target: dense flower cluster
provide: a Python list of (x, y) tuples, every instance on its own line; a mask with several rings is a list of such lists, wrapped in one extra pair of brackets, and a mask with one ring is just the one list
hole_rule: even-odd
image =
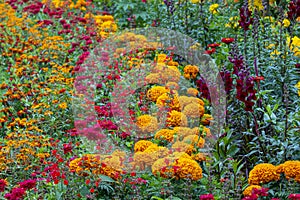
[(258, 185), (263, 183), (267, 183), (272, 181), (276, 181), (280, 179), (280, 174), (276, 172), (276, 166), (273, 165), (268, 163), (264, 163), (256, 165), (249, 173), (248, 183), (252, 185)]

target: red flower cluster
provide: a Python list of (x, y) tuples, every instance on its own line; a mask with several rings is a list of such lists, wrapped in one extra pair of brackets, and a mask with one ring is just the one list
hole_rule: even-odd
[(266, 188), (263, 188), (263, 187), (261, 188), (254, 188), (252, 191), (252, 192), (251, 196), (248, 196), (242, 199), (243, 200), (256, 200), (259, 198), (257, 197), (264, 196), (268, 196), (268, 190), (270, 189)]
[(234, 38), (222, 38), (221, 41), (222, 42), (226, 44), (230, 44), (230, 43), (234, 42)]
[(300, 194), (290, 194), (288, 197), (288, 199), (295, 200), (300, 200)]
[(7, 182), (5, 180), (1, 179), (0, 180), (0, 192), (3, 192), (4, 191), (6, 186), (7, 186)]
[(300, 16), (300, 0), (296, 0), (298, 1), (290, 1), (289, 6), (288, 5), (289, 11), (286, 13), (288, 14), (288, 18), (291, 20), (295, 20), (296, 18)]
[(245, 30), (243, 31), (245, 31), (249, 30), (249, 27), (252, 23), (253, 25), (253, 18), (251, 17), (252, 13), (249, 9), (247, 5), (246, 7), (241, 7), (240, 10), (240, 20), (238, 21), (240, 26)]
[(229, 57), (229, 61), (234, 64), (234, 68), (233, 75), (234, 73), (237, 77), (236, 84), (237, 93), (236, 98), (241, 101), (244, 102), (245, 106), (245, 110), (248, 111), (253, 112), (252, 106), (253, 108), (254, 104), (253, 100), (257, 99), (256, 95), (256, 91), (254, 88), (254, 79), (250, 74), (249, 69), (247, 69), (244, 65), (242, 56), (234, 55), (231, 56), (233, 57)]
[(9, 193), (5, 194), (5, 196), (4, 197), (9, 200), (15, 200), (22, 199), (26, 193), (26, 191), (32, 189), (36, 187), (36, 180), (30, 179), (19, 183), (19, 187), (12, 189), (13, 190)]

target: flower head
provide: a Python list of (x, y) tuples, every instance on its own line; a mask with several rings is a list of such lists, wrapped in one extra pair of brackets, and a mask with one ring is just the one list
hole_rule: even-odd
[(280, 179), (280, 174), (276, 172), (276, 168), (274, 165), (267, 163), (264, 163), (256, 165), (249, 173), (248, 183), (252, 185), (258, 185), (262, 183), (267, 183), (271, 181), (276, 181)]

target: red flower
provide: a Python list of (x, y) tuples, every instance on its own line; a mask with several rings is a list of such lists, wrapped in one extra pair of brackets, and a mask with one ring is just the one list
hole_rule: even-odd
[(219, 47), (221, 45), (217, 43), (212, 43), (214, 44), (207, 44), (209, 45), (206, 47), (211, 48)]
[(63, 182), (64, 185), (68, 185), (68, 181), (65, 179)]
[(35, 187), (36, 185), (36, 180), (28, 179), (30, 180), (26, 180), (22, 182), (18, 185), (20, 185), (20, 188), (22, 188), (26, 190), (29, 190)]
[(3, 192), (4, 191), (6, 186), (7, 186), (7, 182), (3, 179), (0, 179), (0, 192)]
[(262, 76), (258, 76), (254, 77), (254, 80), (260, 82), (258, 81), (264, 80), (264, 77)]
[(288, 199), (296, 200), (300, 200), (300, 194), (290, 194), (288, 197)]
[(70, 144), (63, 144), (63, 148), (64, 154), (66, 154), (70, 152), (72, 152), (72, 145)]
[(199, 199), (202, 200), (214, 200), (214, 196), (211, 194), (203, 194), (205, 195), (200, 195)]
[(130, 176), (134, 176), (132, 177), (136, 176), (136, 173), (135, 172), (131, 172), (130, 175)]
[(222, 38), (221, 42), (226, 43), (224, 44), (229, 44), (233, 42), (234, 42), (234, 38)]
[(210, 55), (214, 53), (215, 53), (216, 49), (214, 48), (210, 49), (212, 50), (207, 50), (203, 53), (205, 54), (209, 54)]

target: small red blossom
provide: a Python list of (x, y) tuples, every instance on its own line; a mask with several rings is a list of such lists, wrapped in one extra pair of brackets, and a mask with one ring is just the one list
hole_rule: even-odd
[(290, 194), (288, 197), (288, 199), (296, 200), (300, 200), (300, 194)]
[(199, 200), (214, 200), (214, 196), (211, 194), (203, 194), (205, 195), (200, 195)]
[(230, 44), (230, 43), (234, 42), (234, 38), (222, 38), (221, 41), (222, 42), (226, 44)]
[(212, 43), (214, 44), (208, 44), (208, 46), (206, 47), (211, 48), (215, 48), (220, 46), (220, 44), (216, 43)]

